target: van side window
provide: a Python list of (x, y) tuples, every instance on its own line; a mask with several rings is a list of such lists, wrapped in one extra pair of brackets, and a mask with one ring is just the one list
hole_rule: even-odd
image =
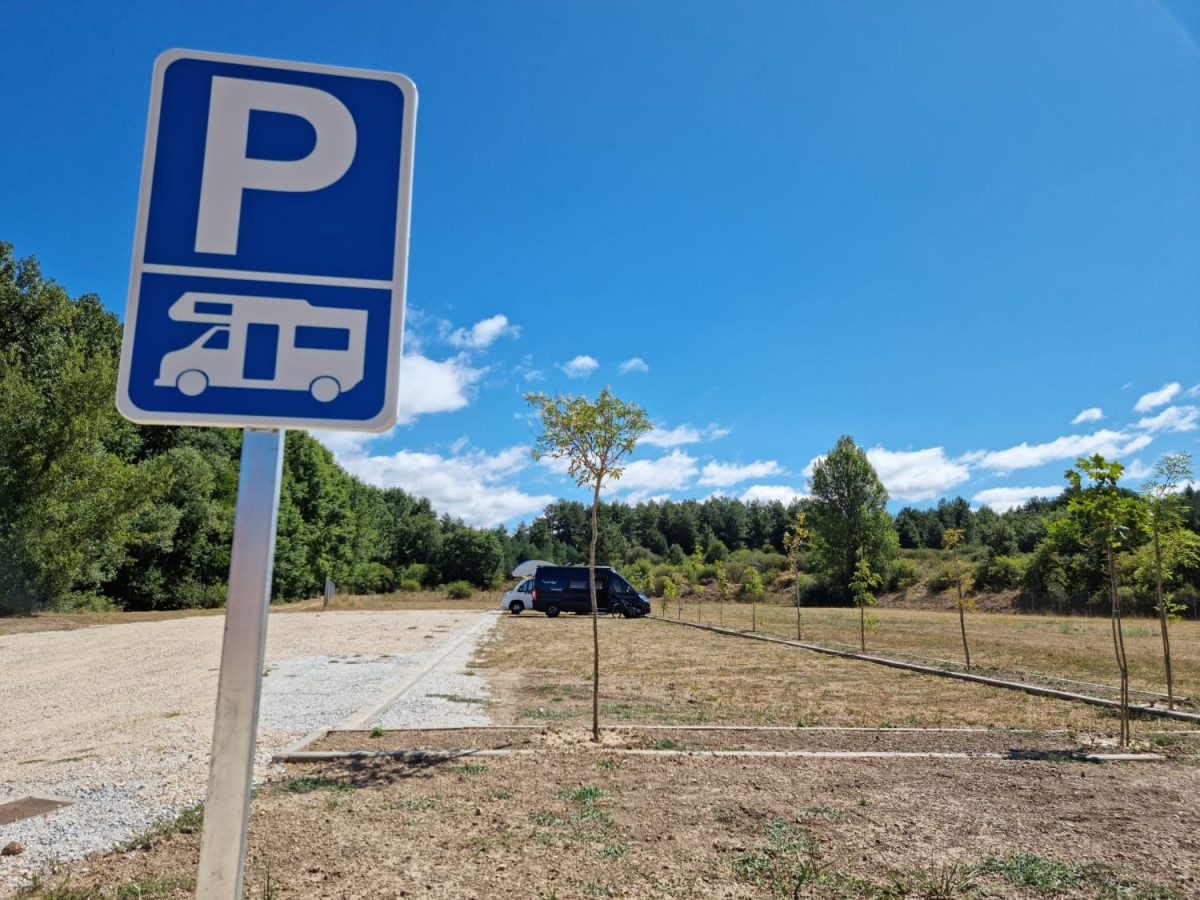
[(577, 579), (575, 580), (568, 580), (567, 590), (588, 590), (588, 582), (583, 579)]
[(298, 349), (344, 351), (349, 350), (350, 334), (350, 329), (309, 326), (297, 326), (295, 331), (294, 346)]
[(227, 350), (229, 347), (229, 329), (221, 329), (216, 331), (207, 339), (203, 345), (203, 349), (210, 349)]

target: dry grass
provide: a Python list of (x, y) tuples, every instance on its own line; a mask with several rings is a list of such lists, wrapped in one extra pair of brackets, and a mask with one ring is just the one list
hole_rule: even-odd
[[(646, 620), (633, 621), (601, 619), (602, 724), (724, 724), (881, 727), (885, 726), (1021, 728), (1037, 730), (1063, 729), (1094, 733), (1113, 732), (1116, 718), (1103, 709), (903, 671)], [(522, 616), (504, 616), (492, 640), (481, 648), (479, 664), (492, 669), (501, 700), (490, 712), (497, 722), (511, 724), (590, 719), (591, 624), (587, 617)], [(1182, 723), (1155, 720), (1134, 723), (1135, 732), (1183, 727)]]
[[(1038, 616), (979, 612), (966, 614), (967, 632), (973, 666), (1112, 685), (1118, 679), (1108, 618)], [(963, 648), (957, 612), (879, 608), (872, 611), (879, 620), (877, 632), (867, 634), (867, 653), (880, 655), (899, 654), (963, 663)], [(696, 604), (685, 599), (677, 614), (678, 604), (670, 604), (667, 617), (716, 624), (723, 620), (726, 627), (750, 631), (753, 617), (758, 632), (795, 640), (796, 636), (795, 608), (759, 605), (754, 615), (749, 604)], [(1166, 685), (1158, 620), (1140, 618), (1125, 620), (1124, 627), (1132, 689), (1165, 693)], [(858, 610), (847, 608), (802, 609), (804, 641), (857, 652), (859, 645)], [(1200, 699), (1200, 623), (1188, 621), (1173, 624), (1170, 629), (1175, 695)], [(661, 613), (661, 602), (655, 601), (654, 613)]]

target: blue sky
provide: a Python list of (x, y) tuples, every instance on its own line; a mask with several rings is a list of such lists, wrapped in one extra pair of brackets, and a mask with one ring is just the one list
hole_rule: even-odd
[(531, 461), (524, 391), (595, 393), (605, 386), (648, 409), (657, 426), (607, 497), (629, 500), (725, 495), (769, 499), (803, 495), (810, 464), (846, 433), (867, 448), (897, 508), (960, 495), (1000, 510), (1033, 494), (1057, 493), (1075, 456), (1096, 451), (1126, 463), (1135, 484), (1162, 453), (1199, 450), (1200, 412), (1200, 5), (1170, 0), (1027, 2), (557, 2), (121, 3), (7, 0), (0, 36), (0, 237), (41, 262), (73, 295), (93, 291), (124, 315), (153, 59), (172, 46), (406, 73), (420, 90), (400, 425), (387, 435), (321, 434), (348, 469), (374, 484), (401, 486), (474, 525), (531, 520), (554, 497), (585, 498), (556, 468)]

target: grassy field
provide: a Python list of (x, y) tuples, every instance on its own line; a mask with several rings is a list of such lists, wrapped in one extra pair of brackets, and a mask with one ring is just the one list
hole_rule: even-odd
[[(665, 621), (601, 619), (601, 718), (603, 724), (727, 724), (787, 726), (916, 727), (971, 727), (1045, 730), (1060, 729), (1105, 734), (1116, 730), (1115, 714), (1100, 708), (909, 672), (676, 626)], [(590, 722), (591, 624), (587, 617), (504, 616), (492, 639), (481, 648), (477, 662), (500, 688), (500, 700), (489, 712), (498, 723)], [(1134, 723), (1135, 733), (1186, 728), (1187, 724), (1154, 719)], [(1037, 646), (1014, 643), (1036, 656), (1015, 656), (1020, 664), (1036, 661)], [(922, 621), (948, 629), (950, 620), (922, 613)], [(1021, 636), (1023, 619), (1007, 617), (1009, 628)], [(933, 633), (932, 626), (923, 630), (914, 626), (912, 633)], [(915, 649), (929, 649), (917, 641)], [(827, 611), (831, 616), (849, 611)]]
[[(1118, 679), (1108, 618), (1062, 617), (968, 612), (966, 622), (973, 666), (1015, 675), (1025, 673), (1111, 685)], [(880, 620), (876, 632), (867, 634), (867, 653), (880, 655), (896, 654), (951, 662), (961, 666), (964, 656), (957, 612), (879, 608), (871, 611)], [(749, 604), (699, 604), (686, 600), (668, 605), (667, 618), (720, 625), (738, 630), (750, 630), (790, 639), (796, 639), (796, 613), (795, 608), (759, 605), (754, 612)], [(1156, 692), (1167, 691), (1158, 620), (1138, 618), (1123, 622), (1132, 689)], [(857, 652), (859, 644), (858, 610), (846, 608), (802, 609), (803, 639), (808, 642)], [(1175, 695), (1200, 699), (1200, 623), (1185, 620), (1170, 627)], [(654, 614), (662, 614), (661, 601), (654, 601)]]

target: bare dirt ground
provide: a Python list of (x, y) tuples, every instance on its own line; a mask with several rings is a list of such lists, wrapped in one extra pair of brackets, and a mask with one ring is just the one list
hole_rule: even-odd
[[(604, 743), (588, 742), (591, 623), (585, 618), (506, 617), (469, 669), (490, 682), (494, 701), (484, 707), (495, 722), (539, 728), (465, 732), (334, 733), (318, 746), (325, 749), (509, 749), (508, 756), (471, 754), (435, 761), (380, 759), (291, 765), (256, 794), (251, 817), (245, 896), (253, 898), (496, 897), (1001, 897), (1200, 898), (1200, 769), (1197, 736), (1165, 722), (1135, 721), (1136, 749), (1163, 755), (1160, 762), (1093, 763), (1074, 754), (1113, 748), (1116, 719), (1102, 710), (918, 675), (647, 621), (601, 620), (605, 673), (600, 684)], [(40, 897), (189, 896), (198, 859), (199, 835), (187, 828), (147, 840), (145, 850), (97, 855), (44, 877)], [(900, 754), (865, 758), (744, 755), (747, 751), (866, 752)], [(703, 725), (785, 726), (777, 731), (723, 731)]]

